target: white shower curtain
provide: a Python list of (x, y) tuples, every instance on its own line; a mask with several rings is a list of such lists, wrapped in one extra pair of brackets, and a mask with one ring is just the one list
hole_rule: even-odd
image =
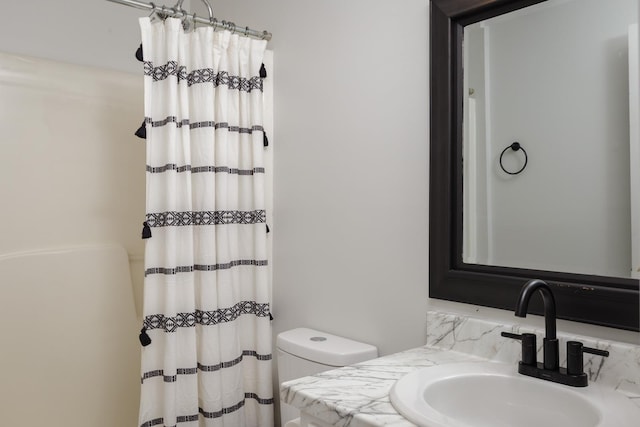
[(210, 426), (243, 427), (273, 425), (273, 398), (271, 372), (270, 294), (267, 270), (265, 207), (265, 172), (263, 163), (262, 80), (259, 75), (266, 42), (203, 27), (186, 34), (177, 18), (152, 23), (148, 17), (140, 20), (144, 57), (144, 70), (147, 171), (146, 222), (151, 231), (145, 250), (144, 325), (152, 343), (142, 348), (142, 380), (139, 426)]

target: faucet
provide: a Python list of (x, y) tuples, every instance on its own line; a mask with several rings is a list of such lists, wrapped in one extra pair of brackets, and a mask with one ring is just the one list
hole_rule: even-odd
[(536, 359), (536, 335), (531, 333), (516, 334), (502, 331), (501, 335), (505, 337), (520, 340), (522, 344), (522, 358), (518, 365), (518, 373), (525, 375), (576, 387), (584, 387), (588, 385), (588, 378), (583, 368), (583, 353), (588, 353), (605, 357), (610, 356), (608, 351), (583, 346), (579, 341), (567, 341), (567, 369), (559, 367), (559, 342), (556, 335), (556, 305), (554, 296), (549, 285), (541, 279), (534, 279), (527, 282), (521, 290), (516, 304), (515, 315), (522, 318), (526, 316), (531, 297), (539, 290), (543, 300), (545, 323), (545, 336), (543, 340), (543, 363), (538, 363)]
[(538, 279), (534, 279), (527, 282), (522, 288), (518, 298), (515, 311), (515, 315), (522, 318), (526, 317), (528, 306), (532, 295), (537, 291), (541, 292), (544, 306), (545, 330), (545, 336), (543, 340), (543, 361), (544, 369), (551, 370), (557, 370), (559, 366), (559, 344), (556, 335), (556, 305), (554, 296), (548, 284), (542, 280)]

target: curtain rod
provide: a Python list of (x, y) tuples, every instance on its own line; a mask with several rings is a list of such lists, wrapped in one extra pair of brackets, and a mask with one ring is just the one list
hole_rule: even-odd
[(158, 6), (152, 2), (148, 3), (136, 0), (106, 0), (108, 1), (140, 9), (144, 10), (153, 11), (163, 15), (179, 18), (186, 18), (198, 23), (210, 25), (215, 29), (222, 29), (252, 37), (269, 41), (272, 37), (272, 34), (266, 31), (260, 31), (254, 30), (248, 27), (238, 27), (233, 22), (223, 21), (218, 21), (213, 15), (212, 8), (207, 0), (202, 0), (207, 6), (209, 14), (209, 19), (203, 18), (198, 16), (194, 13), (190, 14), (182, 8), (183, 0), (179, 0), (174, 7)]

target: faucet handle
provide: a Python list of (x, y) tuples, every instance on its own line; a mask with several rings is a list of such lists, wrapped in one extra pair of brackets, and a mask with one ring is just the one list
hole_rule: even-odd
[(520, 340), (522, 343), (522, 357), (521, 364), (535, 366), (537, 366), (537, 352), (536, 335), (531, 333), (518, 334), (502, 331), (501, 336), (513, 339)]
[(582, 349), (583, 353), (587, 353), (595, 355), (603, 356), (604, 357), (608, 357), (610, 353), (606, 350), (603, 350), (595, 348), (585, 347), (583, 345)]
[(586, 347), (580, 342), (576, 341), (567, 341), (567, 374), (572, 375), (580, 375), (584, 374), (584, 368), (583, 353), (587, 353), (606, 357), (610, 356), (608, 351), (594, 348)]
[(504, 331), (502, 333), (501, 331), (501, 336), (504, 337), (513, 339), (520, 340), (522, 339), (522, 335)]

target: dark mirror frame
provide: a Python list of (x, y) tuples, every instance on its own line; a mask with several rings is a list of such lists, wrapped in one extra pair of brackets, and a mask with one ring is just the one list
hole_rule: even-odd
[[(640, 330), (640, 293), (638, 280), (611, 277), (471, 264), (462, 262), (462, 193), (463, 189), (462, 170), (462, 94), (463, 84), (462, 43), (464, 26), (541, 2), (546, 0), (431, 0), (430, 55), (431, 126), (430, 139), (430, 238), (429, 296), (434, 298), (510, 310), (514, 309), (519, 291), (527, 280), (537, 278), (547, 281), (556, 296), (558, 318), (636, 331)], [(541, 299), (537, 297), (529, 312), (542, 315)]]

